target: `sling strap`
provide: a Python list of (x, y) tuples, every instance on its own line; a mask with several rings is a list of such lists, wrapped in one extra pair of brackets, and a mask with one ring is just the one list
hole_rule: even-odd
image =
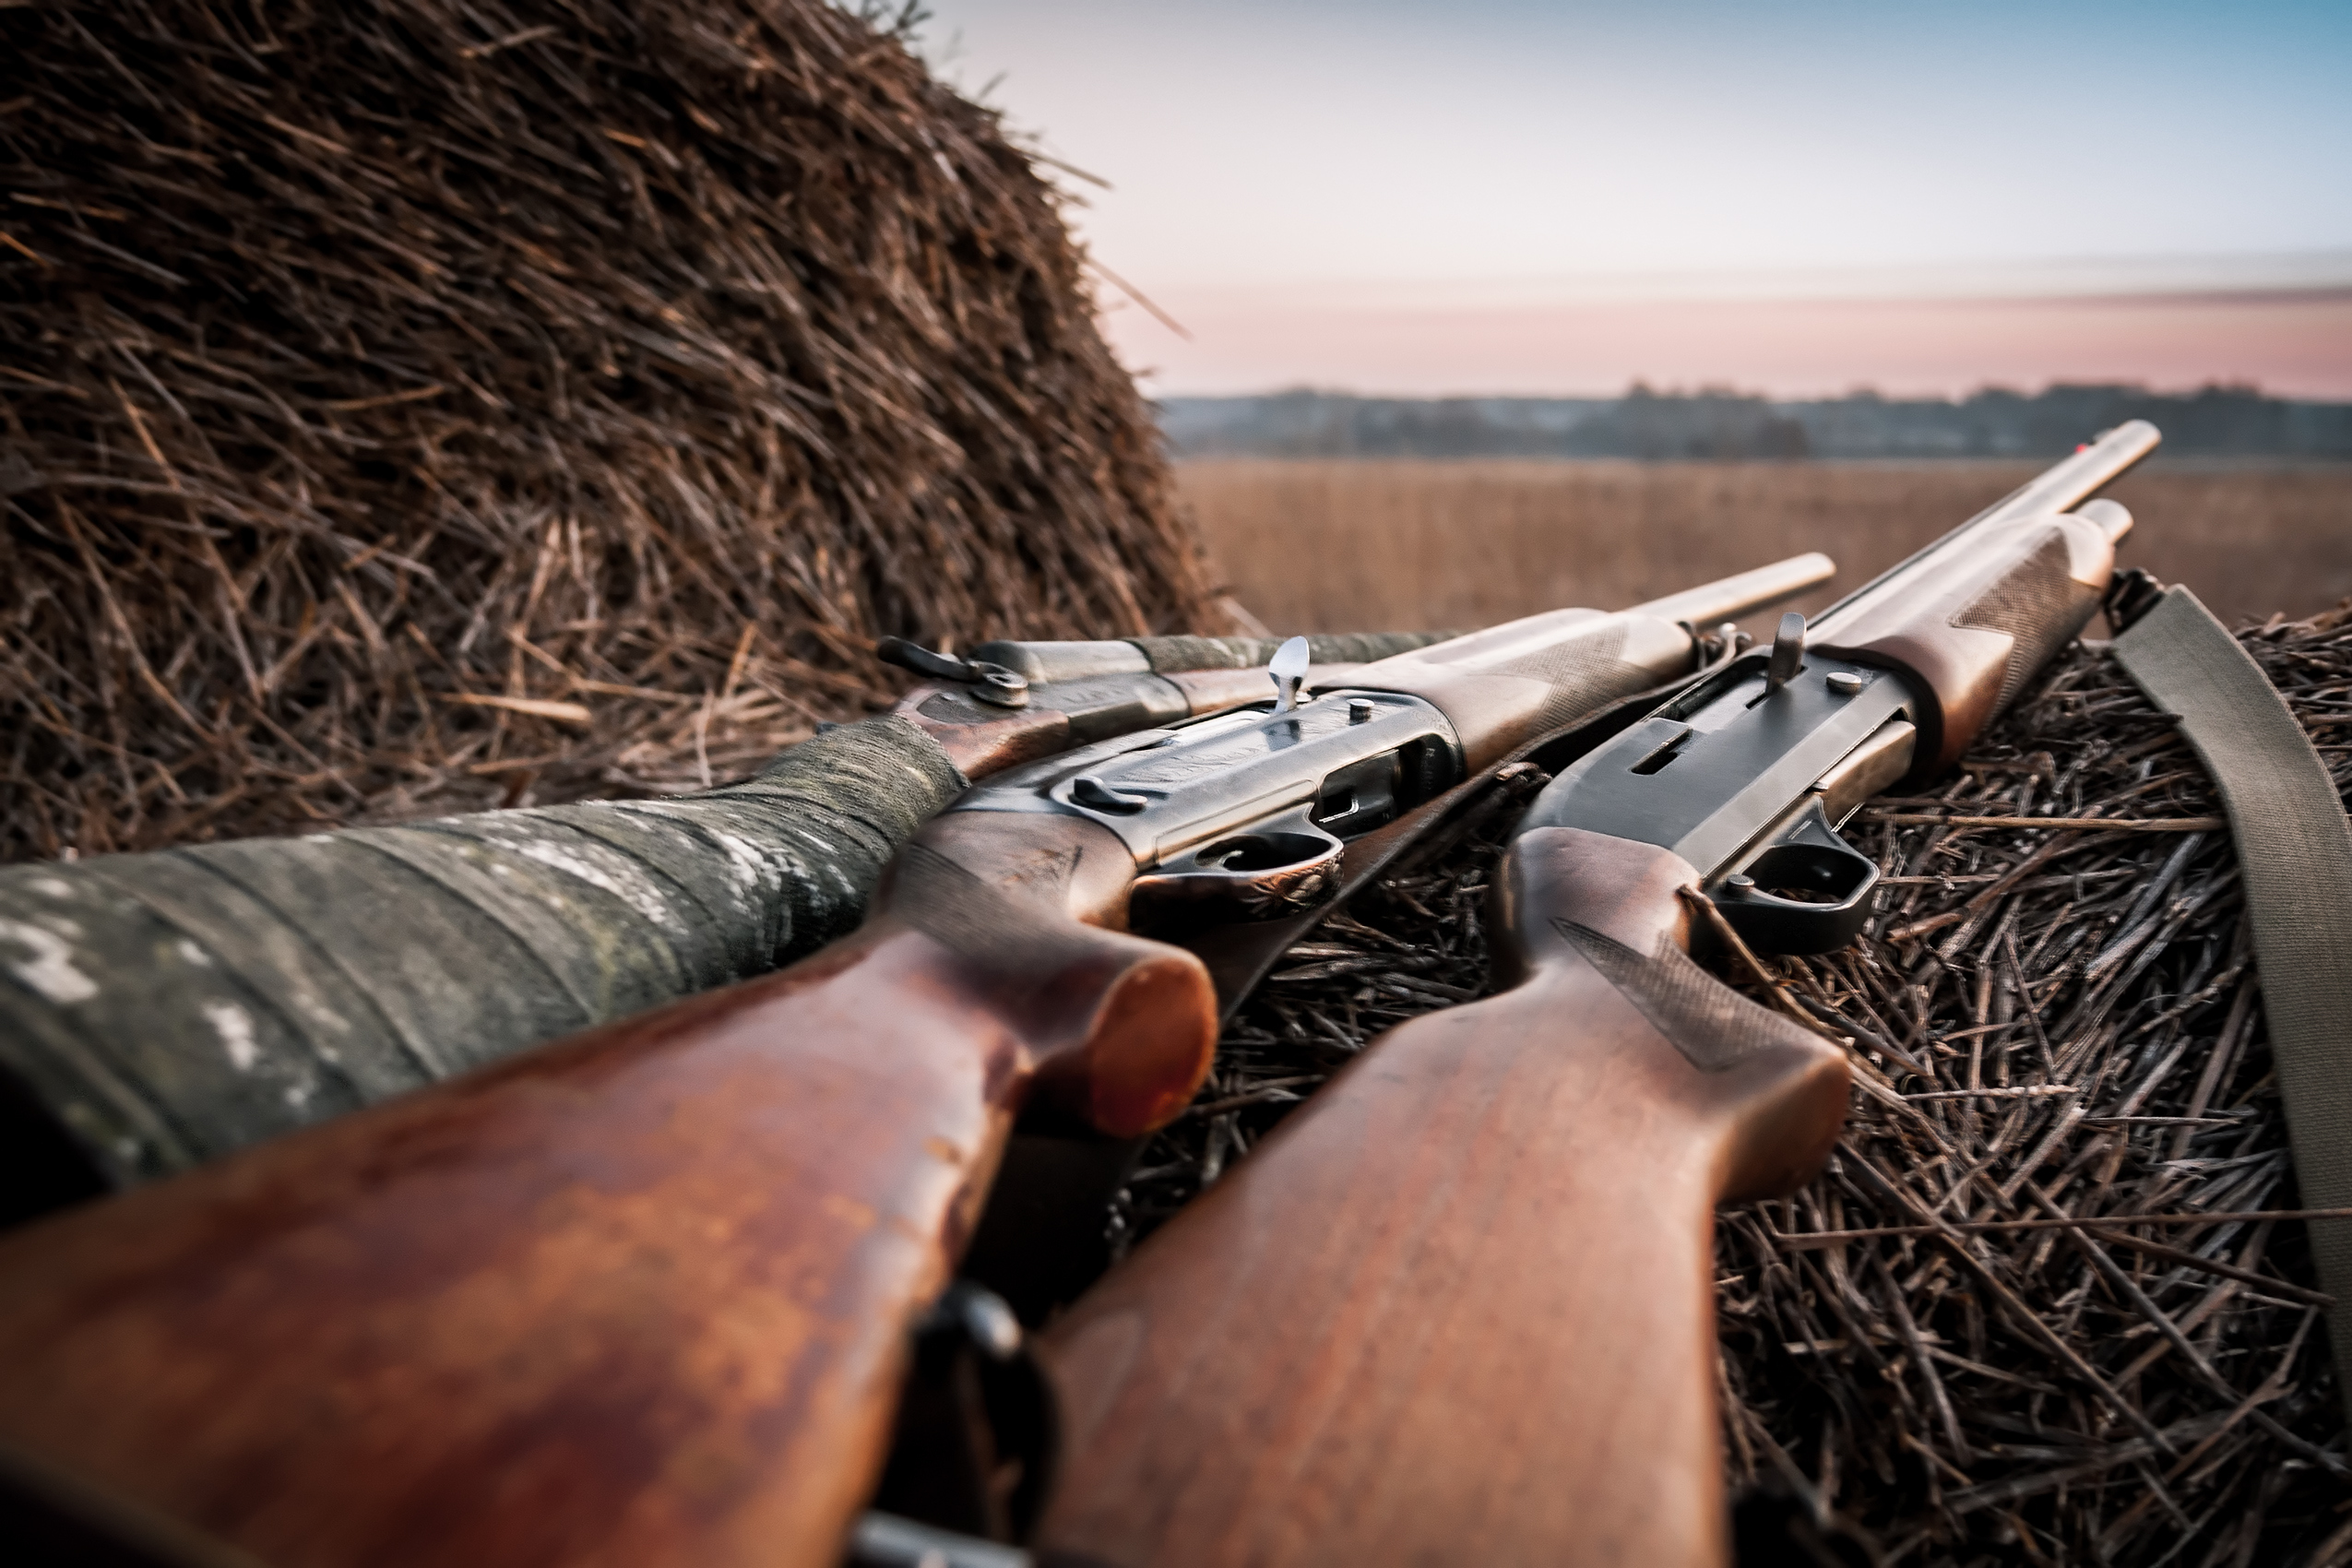
[[(2114, 656), (2150, 702), (2173, 716), (2217, 788), (2230, 822), (2252, 934), (2262, 997), (2303, 1203), (2310, 1207), (2352, 1207), (2352, 826), (2325, 766), (2287, 706), (2247, 651), (2192, 593), (2174, 586), (2113, 642)], [(2352, 1365), (2352, 1219), (2320, 1219), (2308, 1222), (2319, 1283), (2338, 1303), (2329, 1315), (2340, 1387)]]

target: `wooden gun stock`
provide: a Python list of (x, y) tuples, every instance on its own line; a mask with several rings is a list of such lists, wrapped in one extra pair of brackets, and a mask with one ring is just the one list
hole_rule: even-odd
[(1114, 1134), (1136, 1134), (1181, 1111), (1208, 1065), (1216, 1003), (1196, 958), (1117, 932), (1132, 859), (1110, 834), (1073, 816), (980, 824), (947, 816), (919, 834), (861, 933), (780, 974), (694, 999), (28, 1229), (0, 1242), (0, 1440), (53, 1469), (232, 1543), (277, 1568), (831, 1565), (878, 1469), (905, 1359), (904, 1326), (947, 1280), (1017, 1109), (1040, 1091)]
[[(904, 845), (860, 933), (779, 974), (669, 1007), (0, 1241), (0, 1446), (286, 1568), (829, 1565), (879, 1473), (913, 1318), (948, 1279), (1018, 1113), (1039, 1097), (1112, 1136), (1137, 1136), (1180, 1113), (1209, 1067), (1218, 1002), (1201, 959), (1124, 932), (1139, 866), (1193, 894), (1168, 920), (1265, 920), (1315, 907), (1353, 844), (1538, 733), (1689, 671), (1700, 645), (1689, 629), (1640, 607), (1621, 614), (1556, 612), (1365, 666), (1361, 693), (1154, 735), (1131, 727), (976, 790)], [(913, 706), (995, 764), (1069, 734), (1062, 709), (997, 721), (968, 697), (936, 691)], [(1823, 578), (1830, 563), (1815, 555), (1757, 569), (1668, 600), (1686, 612), (1765, 603)], [(1182, 710), (1234, 701), (1263, 674), (1240, 671), (1135, 698)]]
[(1523, 833), (1499, 885), (1499, 923), (1525, 960), (1508, 992), (1396, 1028), (1079, 1304), (1045, 1341), (1068, 1420), (1065, 1472), (1042, 1529), (1047, 1561), (1122, 1568), (1431, 1562), (1695, 1564), (1721, 1562), (1726, 1540), (1714, 1390), (1710, 1239), (1715, 1205), (1787, 1190), (1812, 1173), (1832, 1145), (1846, 1111), (1847, 1063), (1835, 1046), (1724, 988), (1686, 956), (1688, 864), (1668, 851), (1573, 828)]

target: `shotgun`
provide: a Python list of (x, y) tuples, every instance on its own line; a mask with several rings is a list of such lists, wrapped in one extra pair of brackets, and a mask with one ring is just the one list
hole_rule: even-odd
[(1835, 826), (1874, 791), (1939, 775), (2099, 606), (2129, 515), (2089, 495), (2155, 445), (2157, 432), (2137, 421), (2111, 432), (1806, 625), (1788, 614), (1775, 643), (1705, 679), (1556, 774), (1519, 823), (1494, 885), (1495, 994), (1394, 1028), (1095, 1289), (1044, 1338), (1043, 1356), (1063, 1396), (1066, 1464), (1040, 1528), (1041, 1558), (1060, 1568), (1452, 1562), (1716, 1564), (1726, 1559), (1709, 1263), (1714, 1206), (1788, 1191), (1816, 1171), (1841, 1130), (1850, 1067), (1840, 1046), (1715, 980), (1689, 950), (1816, 953), (1839, 947), (1866, 921), (1880, 868), (1840, 838)]
[[(977, 779), (1018, 761), (1258, 699), (1266, 644), (1247, 638), (1164, 637), (1105, 643), (998, 643), (974, 652), (1028, 671), (945, 659), (889, 641), (883, 651), (932, 676), (887, 715), (833, 729), (783, 753), (754, 778), (686, 797), (570, 804), (0, 868), (0, 1226), (174, 1171), (664, 1002), (775, 969), (854, 930), (886, 862), (916, 827)], [(1311, 638), (1312, 678), (1337, 684), (1361, 661), (1439, 641), (1429, 634), (1371, 634)]]
[[(1465, 780), (1595, 709), (1688, 679), (1712, 640), (1694, 629), (1804, 591), (1832, 569), (1814, 554), (1615, 613), (1559, 610), (1365, 664), (1347, 687), (1309, 696), (1302, 641), (1277, 651), (1271, 703), (1110, 738), (999, 774), (916, 832), (893, 862), (861, 930), (786, 970), (676, 1004), (0, 1238), (0, 1441), (18, 1465), (284, 1567), (831, 1564), (879, 1477), (914, 1322), (949, 1280), (1020, 1112), (1131, 1138), (1176, 1116), (1207, 1071), (1221, 1005), (1213, 967), (1232, 992)], [(1236, 931), (1275, 933), (1253, 958), (1211, 940)]]

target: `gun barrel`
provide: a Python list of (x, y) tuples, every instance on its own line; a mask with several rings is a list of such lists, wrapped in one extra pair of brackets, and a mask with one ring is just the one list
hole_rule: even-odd
[(2144, 458), (2162, 439), (2156, 425), (2135, 419), (2114, 427), (1938, 540), (1838, 600), (1812, 623), (1809, 641), (1838, 637), (1886, 600), (1901, 594), (1918, 581), (1944, 570), (1988, 532), (2025, 520), (2072, 511)]
[(1635, 606), (1625, 612), (1706, 627), (1725, 620), (1733, 620), (1783, 601), (1833, 578), (1837, 567), (1825, 553), (1807, 552)]
[(2071, 510), (2153, 451), (2162, 439), (2156, 427), (2145, 420), (2132, 420), (2108, 430), (2026, 484), (1992, 510), (2013, 516), (2031, 516), (2048, 512)]

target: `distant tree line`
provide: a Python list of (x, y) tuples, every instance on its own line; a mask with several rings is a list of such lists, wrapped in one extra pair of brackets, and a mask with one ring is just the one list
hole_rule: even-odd
[(2034, 396), (1990, 387), (1957, 400), (1889, 398), (1867, 390), (1831, 399), (1781, 401), (1724, 388), (1659, 393), (1639, 383), (1618, 398), (1465, 398), (1424, 399), (1368, 398), (1306, 388), (1243, 398), (1170, 398), (1159, 404), (1162, 428), (1179, 457), (1563, 457), (1728, 460), (1897, 457), (2037, 457), (2062, 454), (2091, 434), (2130, 418), (2147, 418), (2164, 429), (2166, 454), (2352, 459), (2352, 404), (2296, 401), (2268, 397), (2249, 386), (2214, 385), (2186, 394), (2162, 394), (2126, 385), (2056, 385)]

